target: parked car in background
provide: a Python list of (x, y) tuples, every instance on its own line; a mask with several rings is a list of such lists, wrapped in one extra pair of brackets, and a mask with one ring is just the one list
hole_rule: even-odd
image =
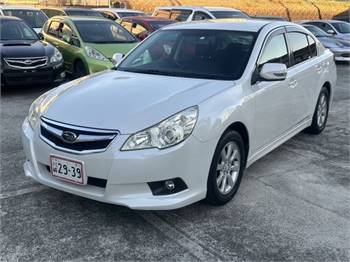
[(68, 7), (60, 8), (50, 7), (46, 7), (41, 9), (46, 15), (50, 18), (54, 16), (81, 16), (98, 17), (102, 17), (102, 15), (98, 12), (94, 10), (86, 8), (76, 8)]
[(119, 20), (118, 21), (121, 25), (134, 35), (140, 40), (142, 41), (143, 40), (152, 33), (161, 28), (165, 26), (176, 22), (176, 21), (164, 18), (148, 16), (138, 16), (134, 17), (126, 17)]
[(332, 53), (323, 47), (313, 35), (302, 27), (293, 23), (238, 19), (230, 21), (179, 23), (162, 28), (149, 37), (122, 60), (115, 69), (66, 84), (42, 95), (33, 103), (22, 126), (22, 138), (25, 155), (24, 171), (26, 175), (45, 185), (88, 198), (138, 209), (173, 209), (182, 207), (203, 199), (215, 205), (223, 205), (232, 199), (238, 190), (245, 168), (303, 130), (318, 135), (325, 128), (336, 80), (336, 69)]
[(178, 21), (178, 22), (200, 20), (214, 19), (233, 18), (249, 18), (249, 16), (243, 12), (239, 10), (231, 8), (219, 7), (210, 7), (188, 6), (171, 6), (167, 7), (160, 7), (156, 8), (152, 16), (165, 18)]
[(302, 21), (301, 24), (308, 24), (313, 25), (321, 29), (328, 34), (340, 39), (342, 39), (350, 41), (350, 23), (341, 21), (333, 20), (310, 20), (308, 21)]
[(334, 55), (335, 61), (345, 61), (350, 62), (350, 41), (339, 39), (333, 36), (328, 34), (319, 28), (313, 25), (303, 24), (303, 27), (307, 29), (318, 38), (318, 39), (325, 47), (330, 49), (333, 53)]
[(67, 71), (75, 77), (79, 77), (114, 67), (112, 58), (115, 53), (127, 54), (139, 41), (130, 33), (120, 25), (115, 22), (103, 18), (89, 17), (73, 17), (61, 16), (49, 19), (43, 28), (44, 39), (58, 48), (62, 53)]
[(38, 33), (41, 32), (42, 27), (44, 23), (48, 20), (48, 17), (39, 9), (31, 7), (11, 6), (0, 6), (0, 14), (4, 16), (14, 16), (19, 18), (26, 22), (28, 25)]
[(251, 18), (258, 19), (267, 20), (282, 21), (287, 21), (289, 20), (284, 17), (276, 16), (255, 16)]
[(334, 20), (342, 21), (350, 23), (350, 8), (348, 8), (348, 9), (334, 16), (333, 19)]
[(0, 16), (0, 58), (1, 86), (8, 87), (21, 85), (25, 86), (29, 84), (47, 84), (51, 85), (60, 83), (64, 80), (65, 75), (62, 56), (58, 49), (48, 43), (41, 40), (32, 28), (31, 28), (22, 20), (16, 17), (4, 16)]
[(144, 12), (131, 9), (117, 8), (95, 8), (94, 10), (99, 12), (106, 18), (112, 20), (116, 20), (120, 19), (124, 17), (145, 16), (145, 14)]

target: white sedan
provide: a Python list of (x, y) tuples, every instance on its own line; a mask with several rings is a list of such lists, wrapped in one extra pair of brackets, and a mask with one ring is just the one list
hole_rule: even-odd
[(213, 204), (222, 205), (231, 200), (238, 190), (245, 168), (304, 129), (318, 135), (325, 128), (336, 79), (336, 69), (332, 52), (323, 47), (315, 37), (301, 26), (287, 22), (249, 21), (250, 20), (232, 20), (177, 24), (162, 29), (151, 36), (132, 51), (114, 69), (79, 79), (56, 88), (40, 96), (32, 105), (23, 125), (23, 145), (27, 159), (24, 165), (25, 175), (47, 186), (88, 198), (138, 209), (176, 209), (204, 199)]

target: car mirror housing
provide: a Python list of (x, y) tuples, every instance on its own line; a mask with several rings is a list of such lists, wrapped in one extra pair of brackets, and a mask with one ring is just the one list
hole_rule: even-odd
[(42, 32), (38, 33), (38, 36), (40, 40), (44, 40), (44, 37), (42, 33), (40, 33)]
[(114, 65), (116, 65), (120, 63), (124, 56), (124, 54), (120, 53), (115, 53), (112, 57), (112, 61)]
[(261, 80), (266, 81), (281, 81), (286, 79), (287, 73), (287, 68), (285, 64), (277, 63), (267, 63), (263, 65), (260, 71), (260, 76)]
[(327, 30), (327, 33), (330, 34), (334, 35), (335, 33), (335, 31), (330, 29), (331, 30)]

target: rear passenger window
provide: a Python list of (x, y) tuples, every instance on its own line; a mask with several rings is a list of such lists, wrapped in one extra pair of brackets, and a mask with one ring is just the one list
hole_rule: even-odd
[(311, 57), (313, 57), (317, 56), (317, 49), (315, 40), (310, 36), (309, 35), (307, 36), (308, 40), (311, 54)]
[(259, 62), (259, 66), (261, 66), (266, 63), (280, 63), (285, 64), (288, 68), (289, 66), (289, 60), (287, 47), (284, 35), (280, 33), (280, 35), (273, 36), (266, 44)]
[(58, 37), (59, 28), (60, 24), (60, 22), (56, 21), (52, 21), (48, 29), (48, 32), (46, 32), (50, 35), (55, 36), (53, 37)]
[(309, 59), (311, 57), (310, 54), (309, 46), (308, 42), (307, 37), (306, 35), (302, 33), (293, 32), (287, 34), (291, 48), (292, 53), (294, 60), (294, 64), (298, 64)]
[(169, 19), (171, 14), (171, 11), (169, 10), (160, 10), (156, 11), (156, 12), (154, 16), (156, 17), (160, 17)]

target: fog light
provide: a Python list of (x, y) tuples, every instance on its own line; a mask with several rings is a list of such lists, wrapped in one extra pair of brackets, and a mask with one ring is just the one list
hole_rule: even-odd
[(184, 181), (180, 178), (171, 178), (171, 179), (159, 181), (149, 182), (148, 183), (153, 195), (168, 195), (177, 193), (182, 191), (188, 188)]
[(173, 189), (174, 191), (175, 187), (174, 181), (170, 180), (166, 180), (168, 181), (165, 181), (165, 185), (167, 189), (172, 191)]
[(63, 72), (59, 75), (63, 78), (66, 76), (65, 72)]

